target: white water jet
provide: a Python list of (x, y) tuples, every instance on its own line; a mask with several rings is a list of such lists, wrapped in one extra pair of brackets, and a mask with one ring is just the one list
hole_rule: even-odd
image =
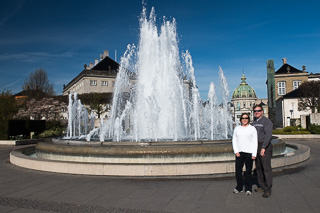
[[(77, 93), (71, 93), (69, 94), (68, 115), (68, 122), (67, 135), (63, 138), (67, 139), (74, 138), (72, 139), (83, 138), (88, 138), (87, 136), (88, 132), (88, 128), (93, 129), (94, 127), (89, 128), (88, 124), (89, 116), (86, 108), (82, 105), (81, 100), (77, 98)], [(91, 121), (95, 119), (91, 117)]]
[(67, 136), (65, 137), (71, 137), (72, 135), (72, 124), (73, 120), (72, 107), (72, 95), (70, 92), (68, 99), (69, 97), (68, 110), (68, 121)]
[(210, 84), (208, 96), (209, 101), (210, 105), (210, 114), (209, 112), (210, 118), (210, 127), (211, 135), (210, 139), (212, 140), (214, 139), (215, 129), (214, 121), (215, 105), (216, 107), (218, 103), (215, 91), (215, 86), (213, 82), (210, 83)]
[(140, 38), (138, 46), (129, 45), (121, 60), (115, 85), (110, 117), (106, 122), (101, 122), (99, 130), (92, 130), (86, 140), (90, 140), (92, 135), (97, 135), (101, 141), (109, 140), (120, 141), (127, 140), (131, 141), (188, 140), (211, 139), (225, 139), (230, 137), (232, 133), (232, 128), (229, 128), (232, 123), (227, 101), (229, 91), (227, 85), (222, 69), (218, 68), (223, 90), (223, 103), (218, 105), (213, 83), (210, 86), (210, 90), (208, 95), (209, 99), (208, 103), (202, 103), (196, 81), (192, 58), (188, 50), (180, 56), (175, 19), (168, 21), (164, 19), (159, 31), (156, 25), (156, 15), (153, 7), (148, 18), (144, 7), (140, 19)]
[[(223, 91), (222, 90), (223, 103), (222, 103), (224, 107), (223, 106), (223, 110), (221, 110), (221, 115), (222, 113), (221, 119), (225, 120), (223, 121), (227, 121), (231, 120), (231, 116), (229, 107), (228, 103), (229, 97), (229, 91), (227, 81), (224, 75), (224, 73), (221, 67), (219, 67), (219, 74), (222, 87)], [(224, 122), (224, 126), (225, 138), (228, 138), (230, 130), (232, 129), (232, 123), (230, 122)]]

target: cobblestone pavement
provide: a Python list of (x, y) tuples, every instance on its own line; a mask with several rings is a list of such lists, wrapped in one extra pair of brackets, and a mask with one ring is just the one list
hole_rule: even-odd
[(154, 212), (254, 212), (320, 212), (320, 139), (289, 139), (285, 141), (304, 144), (311, 148), (311, 158), (307, 161), (292, 168), (281, 171), (275, 173), (272, 196), (268, 198), (262, 198), (262, 194), (254, 192), (249, 197), (243, 193), (235, 194), (231, 193), (236, 184), (235, 177), (226, 177), (176, 178), (172, 179), (166, 178), (157, 179), (147, 178), (130, 179), (126, 178), (115, 178), (100, 176), (94, 176), (59, 174), (29, 170), (15, 166), (9, 163), (9, 154), (11, 150), (22, 147), (8, 146), (0, 146), (0, 212), (24, 213), (33, 212), (37, 213), (46, 212)]

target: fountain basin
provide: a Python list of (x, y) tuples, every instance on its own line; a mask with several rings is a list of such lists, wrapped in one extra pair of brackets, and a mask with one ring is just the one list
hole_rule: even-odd
[[(180, 141), (158, 142), (124, 142), (120, 143), (116, 142), (82, 142), (69, 140), (67, 141), (55, 139), (52, 143), (45, 143), (41, 142), (36, 145), (36, 149), (37, 157), (42, 159), (79, 162), (106, 163), (124, 163), (128, 164), (135, 163), (147, 163), (151, 164), (158, 163), (186, 163), (201, 162), (224, 161), (233, 160), (234, 158), (233, 150), (231, 140), (197, 141)], [(274, 156), (279, 155), (285, 151), (285, 144), (283, 140), (277, 139), (273, 139)]]
[[(75, 174), (115, 176), (140, 177), (188, 176), (215, 175), (223, 176), (232, 174), (235, 170), (234, 156), (232, 152), (231, 141), (208, 141), (186, 142), (173, 142), (169, 147), (168, 142), (162, 144), (158, 142), (154, 145), (152, 142), (139, 144), (135, 143), (134, 144), (129, 143), (124, 145), (114, 144), (110, 142), (97, 143), (93, 145), (83, 144), (80, 146), (70, 141), (67, 150), (64, 144), (55, 143), (47, 144), (39, 143), (39, 146), (25, 148), (11, 152), (10, 157), (10, 161), (15, 165), (31, 169), (51, 172)], [(293, 148), (295, 151), (287, 153), (277, 153), (272, 159), (272, 167), (275, 169), (281, 169), (307, 160), (310, 156), (310, 151), (309, 147), (298, 144), (285, 144), (281, 139), (277, 139), (273, 146), (281, 150), (283, 146)], [(69, 156), (69, 160), (47, 159), (35, 158), (28, 155), (36, 152), (36, 149), (41, 149), (43, 153), (47, 152), (54, 147), (58, 150), (64, 150), (64, 154), (59, 153), (62, 157)], [(84, 160), (97, 158), (101, 159), (101, 153), (108, 153), (107, 159), (114, 162), (89, 162)], [(84, 150), (88, 150), (80, 157), (75, 154)], [(223, 154), (227, 157), (219, 159), (213, 156)], [(149, 157), (145, 156), (141, 163), (141, 157), (147, 150)], [(206, 150), (206, 154), (200, 154), (199, 150)], [(177, 157), (172, 158), (174, 152), (179, 153)], [(157, 150), (160, 146), (167, 149), (164, 152), (162, 148)], [(230, 153), (224, 152), (231, 149)], [(109, 151), (106, 147), (112, 147)], [(182, 160), (178, 158), (184, 158), (188, 160)], [(77, 162), (76, 159), (83, 159)], [(132, 159), (126, 163), (127, 159)]]

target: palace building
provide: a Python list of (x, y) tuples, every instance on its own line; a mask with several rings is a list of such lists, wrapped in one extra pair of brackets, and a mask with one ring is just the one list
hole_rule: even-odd
[(253, 120), (253, 109), (252, 109), (255, 104), (261, 104), (263, 107), (263, 109), (266, 116), (268, 114), (267, 107), (266, 103), (267, 99), (258, 99), (258, 98), (254, 89), (250, 86), (248, 84), (246, 81), (246, 78), (243, 72), (241, 79), (241, 82), (239, 86), (233, 91), (231, 102), (233, 106), (233, 108), (231, 108), (232, 115), (234, 120), (236, 124), (240, 123), (239, 119), (242, 113), (249, 113), (251, 120)]

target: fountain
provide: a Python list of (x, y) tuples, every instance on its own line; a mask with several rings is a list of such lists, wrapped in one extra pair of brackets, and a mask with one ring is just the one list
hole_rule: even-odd
[(210, 139), (215, 140), (232, 138), (232, 120), (228, 106), (229, 92), (227, 82), (221, 67), (219, 67), (219, 73), (221, 84), (223, 102), (219, 105), (216, 97), (215, 86), (211, 82), (208, 96), (209, 100), (205, 104), (201, 101), (195, 76), (192, 58), (189, 51), (185, 51), (180, 58), (179, 53), (175, 19), (171, 22), (164, 20), (159, 33), (156, 24), (156, 16), (153, 7), (148, 18), (144, 7), (140, 19), (140, 40), (138, 46), (128, 45), (126, 52), (121, 59), (119, 71), (115, 84), (110, 118), (98, 128), (91, 127), (91, 132), (87, 133), (87, 125), (85, 117), (86, 112), (76, 94), (69, 94), (69, 114), (68, 133), (65, 139), (80, 139), (84, 138), (88, 141), (92, 140), (135, 141), (170, 141)]
[[(40, 170), (67, 173), (122, 176), (169, 176), (215, 174), (229, 173), (234, 171), (234, 156), (230, 139), (232, 135), (232, 121), (228, 104), (228, 96), (229, 92), (226, 79), (220, 66), (219, 73), (222, 91), (222, 103), (219, 105), (214, 83), (209, 84), (208, 101), (202, 103), (197, 86), (192, 59), (190, 52), (186, 50), (180, 58), (175, 19), (171, 22), (164, 20), (159, 33), (156, 24), (156, 16), (153, 7), (148, 18), (144, 7), (140, 19), (140, 38), (138, 46), (128, 45), (126, 52), (121, 59), (119, 71), (116, 79), (111, 114), (107, 121), (101, 120), (99, 129), (93, 126), (91, 117), (91, 125), (89, 125), (89, 115), (76, 94), (69, 94), (69, 117), (67, 135), (64, 139), (54, 139), (52, 143), (40, 143), (36, 145), (37, 160), (28, 159), (20, 155), (35, 151), (31, 148), (19, 153), (12, 153), (11, 161), (17, 165)], [(273, 140), (275, 155), (284, 157), (285, 144), (283, 140)], [(18, 160), (21, 156), (24, 162)], [(282, 160), (278, 165), (283, 165)]]

